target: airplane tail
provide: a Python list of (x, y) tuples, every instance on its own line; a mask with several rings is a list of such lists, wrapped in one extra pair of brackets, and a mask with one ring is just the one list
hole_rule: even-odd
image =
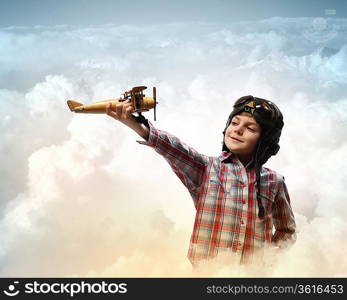
[(72, 100), (68, 100), (67, 103), (70, 109), (70, 110), (74, 112), (76, 107), (83, 106), (83, 104)]

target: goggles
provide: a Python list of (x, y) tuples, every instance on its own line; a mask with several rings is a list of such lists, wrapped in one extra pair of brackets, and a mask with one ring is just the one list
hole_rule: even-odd
[(274, 105), (270, 101), (260, 98), (258, 98), (251, 96), (245, 99), (241, 99), (234, 104), (234, 109), (237, 110), (244, 112), (247, 112), (253, 115), (253, 116), (260, 117), (260, 119), (266, 122), (266, 121), (270, 121), (275, 119), (276, 113)]

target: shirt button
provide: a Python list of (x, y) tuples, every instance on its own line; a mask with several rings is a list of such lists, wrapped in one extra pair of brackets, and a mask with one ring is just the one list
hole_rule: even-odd
[(246, 201), (244, 200), (241, 201), (243, 202), (241, 203), (246, 204)]
[(243, 220), (241, 220), (240, 223), (243, 224), (244, 224)]

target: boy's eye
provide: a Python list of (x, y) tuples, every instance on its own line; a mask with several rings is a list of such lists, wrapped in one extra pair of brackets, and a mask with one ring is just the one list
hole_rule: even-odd
[(237, 123), (235, 122), (231, 122), (232, 125), (237, 125)]
[(253, 132), (256, 131), (252, 128), (248, 127), (249, 130)]

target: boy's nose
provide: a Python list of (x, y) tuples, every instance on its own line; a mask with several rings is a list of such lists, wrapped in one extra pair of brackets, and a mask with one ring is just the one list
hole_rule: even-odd
[(238, 128), (238, 127), (234, 129), (234, 132), (238, 134), (238, 135), (242, 135), (243, 132), (242, 132), (241, 128)]

